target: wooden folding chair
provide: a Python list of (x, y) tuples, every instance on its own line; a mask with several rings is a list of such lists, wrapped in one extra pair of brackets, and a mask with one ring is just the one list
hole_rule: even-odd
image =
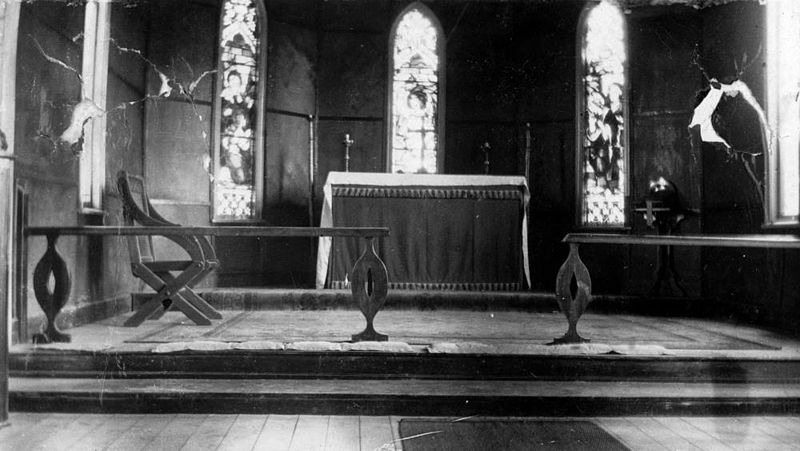
[[(154, 296), (148, 300), (125, 322), (125, 326), (138, 326), (146, 319), (160, 317), (171, 307), (178, 309), (198, 325), (211, 325), (210, 319), (221, 319), (222, 315), (191, 289), (219, 265), (213, 246), (204, 236), (161, 235), (165, 238), (175, 243), (188, 253), (190, 260), (157, 260), (154, 251), (152, 236), (140, 236), (132, 235), (127, 237), (133, 275), (142, 280), (156, 292)], [(123, 203), (123, 213), (125, 225), (158, 226), (180, 226), (168, 221), (158, 214), (150, 203), (143, 178), (120, 171), (118, 175), (118, 187)]]

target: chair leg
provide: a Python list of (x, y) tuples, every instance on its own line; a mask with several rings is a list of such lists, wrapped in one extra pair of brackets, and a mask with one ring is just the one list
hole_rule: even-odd
[(148, 317), (148, 320), (157, 320), (163, 317), (166, 312), (171, 309), (172, 301), (169, 299), (165, 299), (167, 300), (162, 301), (162, 308), (156, 310), (152, 315)]
[(211, 272), (216, 269), (219, 265), (215, 263), (211, 264), (204, 264), (204, 268), (197, 276), (187, 283), (188, 287), (194, 288), (195, 285), (201, 281)]
[[(222, 315), (194, 291), (190, 287), (194, 284), (190, 283), (179, 292), (189, 302), (211, 319), (222, 319)], [(171, 274), (165, 273), (167, 274), (159, 274), (167, 283), (171, 283), (175, 280)], [(192, 281), (198, 281), (204, 273), (202, 273)], [(207, 270), (203, 272), (207, 274)]]
[(163, 302), (171, 299), (173, 305), (198, 325), (210, 325), (211, 323), (208, 317), (199, 310), (194, 305), (181, 295), (187, 283), (192, 280), (205, 268), (201, 265), (190, 267), (176, 277), (169, 276), (169, 280), (165, 280), (144, 265), (136, 267), (134, 273), (147, 284), (157, 291), (156, 295), (136, 311), (123, 325), (127, 326), (136, 327), (146, 319), (157, 313), (158, 308), (164, 309)]
[(209, 303), (188, 287), (186, 287), (179, 293), (188, 301), (201, 311), (207, 316), (212, 319), (222, 319), (222, 314), (209, 304)]
[(198, 325), (210, 325), (212, 324), (209, 318), (198, 309), (190, 302), (183, 297), (179, 292), (172, 297), (174, 306), (185, 314), (187, 317)]
[(154, 315), (158, 309), (163, 309), (162, 302), (166, 297), (166, 295), (162, 293), (157, 293), (152, 298), (136, 310), (134, 314), (125, 321), (124, 326), (129, 327), (137, 327), (143, 323), (147, 319)]

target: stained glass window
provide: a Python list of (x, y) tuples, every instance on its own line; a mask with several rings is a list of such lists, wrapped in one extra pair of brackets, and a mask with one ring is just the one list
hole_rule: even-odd
[(399, 18), (393, 38), (392, 63), (391, 132), (391, 173), (436, 173), (438, 168), (439, 153), (439, 136), (438, 131), (440, 99), (439, 95), (440, 77), (440, 35), (438, 24), (432, 14), (420, 5), (412, 5)]
[(218, 77), (219, 95), (219, 136), (217, 140), (214, 165), (214, 220), (244, 220), (257, 219), (257, 154), (259, 150), (257, 144), (259, 112), (257, 107), (259, 79), (259, 57), (261, 49), (258, 9), (253, 0), (226, 0), (223, 5), (219, 50), (220, 62)]
[(580, 84), (583, 91), (581, 96), (583, 109), (579, 147), (581, 151), (580, 162), (582, 175), (581, 206), (581, 224), (592, 226), (623, 226), (625, 222), (625, 204), (627, 169), (627, 154), (625, 106), (625, 64), (626, 54), (623, 16), (617, 7), (607, 2), (602, 2), (591, 9), (585, 19), (582, 38), (582, 54), (583, 74)]

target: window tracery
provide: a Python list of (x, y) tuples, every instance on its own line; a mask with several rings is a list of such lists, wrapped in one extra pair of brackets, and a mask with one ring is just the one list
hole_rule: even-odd
[(261, 78), (262, 33), (258, 6), (254, 0), (226, 0), (223, 5), (219, 48), (220, 62), (218, 76), (219, 95), (217, 112), (219, 127), (214, 159), (214, 220), (259, 220), (259, 179), (261, 155), (260, 122), (259, 96), (263, 96)]
[(390, 170), (394, 173), (437, 173), (441, 164), (441, 142), (439, 128), (441, 117), (441, 68), (442, 48), (440, 28), (433, 14), (421, 5), (413, 4), (399, 16), (392, 39), (391, 78), (391, 88)]
[(582, 55), (582, 65), (579, 77), (579, 131), (578, 135), (580, 188), (580, 224), (587, 226), (624, 226), (626, 222), (625, 200), (627, 192), (628, 162), (626, 103), (626, 56), (624, 19), (619, 9), (609, 2), (602, 2), (585, 13), (580, 39)]

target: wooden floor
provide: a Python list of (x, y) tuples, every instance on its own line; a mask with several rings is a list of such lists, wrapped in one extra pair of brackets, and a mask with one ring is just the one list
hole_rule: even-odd
[[(0, 450), (11, 450), (268, 450), (397, 451), (402, 449), (398, 425), (401, 418), (388, 416), (239, 415), (167, 414), (130, 415), (10, 413), (10, 426), (0, 429)], [(633, 450), (728, 450), (732, 449), (769, 450), (800, 449), (800, 417), (765, 416), (761, 417), (623, 417), (590, 419)]]

